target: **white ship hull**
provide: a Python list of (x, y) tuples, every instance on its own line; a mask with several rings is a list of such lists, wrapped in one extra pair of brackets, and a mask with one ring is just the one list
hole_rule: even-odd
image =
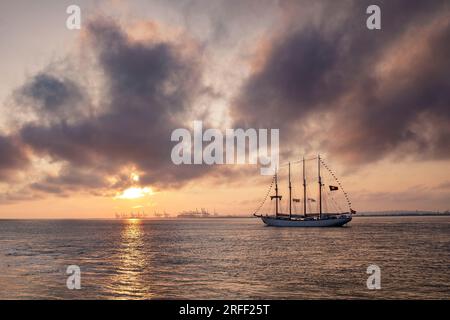
[(351, 216), (346, 216), (332, 217), (320, 219), (296, 219), (278, 218), (271, 216), (261, 216), (262, 221), (268, 226), (283, 227), (339, 227), (344, 225), (352, 220)]

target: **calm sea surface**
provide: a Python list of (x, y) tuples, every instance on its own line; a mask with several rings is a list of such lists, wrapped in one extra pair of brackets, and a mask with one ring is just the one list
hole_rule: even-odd
[[(245, 299), (312, 299), (323, 298), (342, 299), (363, 298), (450, 299), (450, 217), (360, 217), (353, 220), (348, 227), (324, 229), (278, 228), (265, 227), (259, 219), (212, 219), (127, 221), (107, 220), (0, 220), (0, 299), (176, 299), (180, 298), (199, 299), (228, 298)], [(81, 269), (81, 290), (69, 290), (66, 286), (66, 267), (77, 264)], [(374, 263), (381, 268), (381, 290), (368, 290), (366, 268)]]

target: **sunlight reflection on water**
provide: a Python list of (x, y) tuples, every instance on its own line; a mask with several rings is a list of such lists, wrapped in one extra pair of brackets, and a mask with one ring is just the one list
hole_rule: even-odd
[[(0, 267), (3, 271), (0, 275), (0, 298), (97, 299), (138, 299), (161, 298), (176, 299), (185, 298), (198, 299), (207, 298), (249, 299), (266, 298), (276, 299), (355, 298), (420, 298), (429, 299), (450, 298), (450, 217), (383, 217), (379, 218), (355, 218), (348, 227), (325, 229), (272, 228), (263, 226), (259, 219), (128, 220), (78, 220), (16, 221), (0, 220)], [(366, 267), (371, 264), (380, 265), (382, 273), (382, 290), (370, 291), (366, 288)], [(67, 265), (78, 264), (82, 270), (81, 290), (68, 290), (65, 285)]]
[(123, 228), (121, 232), (121, 242), (119, 246), (117, 271), (112, 276), (110, 288), (111, 293), (119, 298), (132, 297), (141, 297), (145, 295), (149, 298), (147, 294), (149, 292), (148, 284), (143, 281), (142, 276), (145, 272), (147, 268), (147, 262), (144, 250), (144, 233), (142, 220), (137, 219), (123, 220)]

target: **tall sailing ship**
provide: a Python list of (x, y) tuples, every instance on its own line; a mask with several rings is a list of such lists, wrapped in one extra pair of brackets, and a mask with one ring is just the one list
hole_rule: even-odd
[[(319, 155), (317, 158), (318, 170), (319, 199), (318, 208), (318, 212), (307, 212), (307, 185), (305, 167), (305, 159), (300, 160), (302, 164), (303, 188), (303, 214), (293, 214), (292, 207), (293, 200), (300, 203), (300, 199), (292, 199), (291, 167), (291, 163), (288, 163), (288, 170), (289, 208), (288, 213), (280, 212), (280, 203), (283, 196), (279, 194), (278, 181), (278, 170), (275, 172), (269, 192), (273, 184), (275, 185), (275, 194), (270, 197), (271, 201), (275, 199), (275, 210), (274, 215), (267, 215), (257, 214), (257, 211), (264, 205), (265, 198), (260, 207), (255, 212), (253, 216), (260, 217), (265, 224), (269, 226), (282, 227), (337, 227), (345, 225), (352, 220), (352, 215), (357, 212), (351, 208), (351, 204), (345, 192), (344, 193), (349, 209), (347, 212), (323, 212), (322, 201), (322, 190), (324, 186), (321, 175), (321, 166), (325, 166), (331, 173), (340, 186), (340, 183), (326, 165)], [(336, 191), (340, 187), (329, 185), (331, 191)], [(315, 160), (315, 158), (309, 160)]]

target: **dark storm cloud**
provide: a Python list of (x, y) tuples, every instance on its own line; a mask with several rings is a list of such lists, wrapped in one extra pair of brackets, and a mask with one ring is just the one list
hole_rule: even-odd
[(23, 147), (16, 139), (10, 136), (4, 136), (0, 135), (0, 182), (11, 179), (16, 171), (23, 169), (29, 164), (29, 160), (28, 156)]
[(76, 83), (69, 79), (61, 79), (52, 74), (40, 73), (35, 76), (26, 84), (15, 93), (15, 97), (17, 104), (24, 108), (27, 106), (31, 109), (30, 111), (35, 113), (40, 116), (49, 117), (56, 117), (60, 120), (67, 117), (69, 114), (73, 114), (77, 112), (77, 106), (86, 102), (85, 95), (81, 89)]
[[(81, 169), (71, 165), (65, 165), (56, 176), (49, 176), (41, 181), (31, 184), (30, 187), (32, 190), (61, 195), (64, 196), (68, 195), (72, 192), (77, 191), (86, 191), (92, 194), (100, 194), (104, 193), (105, 184), (104, 179), (101, 175), (101, 173), (90, 170), (93, 168), (85, 169)], [(117, 187), (116, 185), (111, 187)], [(128, 181), (129, 183), (129, 176)]]
[[(293, 120), (292, 116), (299, 117), (317, 109), (317, 103), (329, 100), (339, 92), (338, 88), (344, 84), (333, 77), (340, 76), (330, 72), (338, 60), (337, 51), (332, 42), (323, 38), (318, 30), (309, 29), (289, 36), (278, 47), (277, 43), (267, 62), (264, 69), (253, 75), (244, 86), (243, 93), (233, 111), (236, 121), (251, 127), (271, 127), (280, 128), (285, 121)], [(331, 79), (326, 77), (331, 75)]]
[[(66, 121), (67, 117), (52, 111), (67, 107), (80, 96), (86, 100), (80, 85), (68, 80), (62, 80), (51, 75), (41, 73), (28, 82), (21, 91), (21, 96), (51, 116), (50, 125), (45, 125), (39, 122), (34, 122), (24, 125), (20, 132), (22, 140), (38, 154), (50, 156), (53, 161), (59, 161), (65, 164), (64, 170), (56, 177), (49, 177), (44, 181), (34, 184), (32, 188), (46, 192), (60, 193), (60, 187), (75, 188), (80, 185), (92, 190), (111, 187), (120, 187), (106, 180), (107, 176), (119, 175), (123, 167), (131, 167), (142, 173), (140, 183), (158, 186), (177, 185), (205, 173), (205, 168), (201, 167), (180, 168), (172, 164), (170, 155), (173, 144), (170, 140), (172, 130), (185, 126), (186, 114), (192, 107), (193, 100), (202, 89), (200, 84), (201, 64), (196, 54), (186, 54), (183, 43), (174, 43), (155, 41), (132, 41), (121, 27), (111, 20), (103, 19), (95, 19), (90, 22), (87, 28), (88, 45), (96, 57), (95, 63), (102, 73), (104, 84), (100, 99), (99, 113), (94, 116), (78, 117), (77, 121), (71, 122)], [(72, 107), (70, 116), (75, 116), (81, 111)], [(131, 181), (122, 179), (121, 186)]]
[[(245, 84), (232, 109), (232, 113), (238, 126), (281, 128), (282, 146), (294, 142), (287, 137), (301, 132), (303, 136), (296, 136), (296, 140), (314, 133), (321, 138), (322, 151), (327, 151), (353, 163), (377, 160), (400, 149), (429, 158), (448, 158), (450, 154), (450, 132), (445, 124), (450, 118), (450, 49), (450, 27), (448, 21), (449, 5), (444, 1), (378, 1), (382, 11), (382, 31), (371, 31), (366, 28), (366, 9), (372, 2), (363, 1), (331, 2), (322, 2), (308, 23), (295, 18), (296, 9), (300, 15), (305, 2), (287, 1), (282, 4), (288, 13), (285, 28), (272, 38), (262, 66), (253, 73)], [(398, 61), (393, 62), (391, 74), (378, 75), (375, 68), (391, 56), (385, 54), (400, 45), (407, 35), (413, 31), (417, 38), (409, 44), (423, 46), (422, 54), (409, 58), (410, 52), (406, 46)], [(308, 120), (321, 121), (322, 130), (311, 131)], [(403, 58), (411, 62), (406, 69), (400, 69)], [(323, 130), (330, 130), (326, 135)]]

